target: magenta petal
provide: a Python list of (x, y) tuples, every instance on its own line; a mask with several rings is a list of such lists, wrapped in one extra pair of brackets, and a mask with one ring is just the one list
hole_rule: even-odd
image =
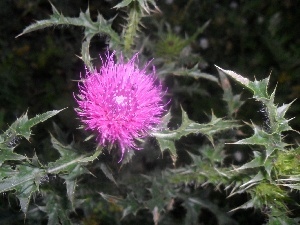
[(87, 72), (86, 77), (79, 86), (79, 93), (76, 99), (79, 106), (78, 114), (83, 122), (86, 124), (86, 128), (96, 132), (98, 139), (101, 144), (109, 143), (118, 144), (122, 152), (122, 157), (127, 148), (137, 149), (134, 143), (134, 138), (141, 138), (146, 136), (150, 130), (153, 130), (156, 125), (160, 123), (161, 117), (164, 110), (162, 100), (163, 93), (161, 84), (155, 85), (156, 78), (153, 72), (147, 75), (144, 67), (141, 71), (135, 64), (137, 58), (137, 54), (128, 62), (114, 63), (112, 55), (108, 55), (107, 60), (102, 67), (99, 72)]

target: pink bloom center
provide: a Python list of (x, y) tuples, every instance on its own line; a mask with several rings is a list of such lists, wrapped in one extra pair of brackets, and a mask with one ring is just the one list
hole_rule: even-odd
[(134, 65), (135, 55), (132, 60), (127, 63), (114, 64), (112, 57), (108, 57), (108, 61), (102, 67), (99, 72), (92, 73), (88, 73), (86, 78), (80, 88), (80, 93), (78, 101), (80, 110), (78, 113), (82, 118), (83, 122), (87, 123), (87, 129), (98, 131), (98, 139), (103, 145), (105, 142), (118, 143), (121, 148), (123, 154), (126, 148), (135, 148), (134, 139), (146, 136), (147, 132), (160, 122), (160, 117), (163, 111), (161, 85), (154, 85), (155, 79), (152, 73), (149, 75), (145, 74), (145, 69), (140, 70)]

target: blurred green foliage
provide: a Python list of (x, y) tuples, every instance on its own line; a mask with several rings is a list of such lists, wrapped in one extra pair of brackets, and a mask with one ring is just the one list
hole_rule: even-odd
[[(191, 43), (192, 51), (207, 61), (201, 65), (209, 72), (214, 70), (212, 65), (216, 63), (225, 68), (233, 68), (241, 73), (260, 78), (272, 72), (272, 87), (278, 82), (277, 100), (281, 102), (285, 99), (293, 99), (299, 97), (299, 84), (298, 80), (299, 68), (298, 60), (300, 52), (297, 30), (299, 16), (296, 10), (298, 5), (297, 1), (284, 0), (275, 5), (270, 1), (185, 1), (176, 0), (172, 1), (162, 1), (158, 3), (162, 13), (156, 14), (156, 18), (164, 24), (168, 22), (168, 30), (161, 37), (161, 41), (166, 41), (173, 35), (177, 38), (184, 39), (186, 35), (192, 36), (206, 21), (210, 21), (209, 27)], [(79, 78), (78, 74), (84, 69), (76, 55), (80, 55), (80, 37), (82, 32), (80, 28), (62, 29), (45, 29), (41, 38), (37, 33), (14, 39), (25, 27), (39, 19), (45, 19), (52, 11), (47, 1), (2, 1), (0, 13), (3, 22), (0, 27), (1, 71), (0, 76), (5, 85), (1, 89), (1, 125), (11, 121), (29, 107), (32, 113), (38, 112), (40, 108), (51, 109), (53, 102), (63, 105), (64, 98), (71, 92), (76, 89), (76, 84), (72, 81)], [(112, 8), (118, 1), (93, 1), (89, 3), (92, 18), (96, 20), (97, 10), (106, 18), (111, 18), (116, 15), (116, 10)], [(55, 6), (67, 16), (78, 16), (78, 9), (85, 11), (87, 6), (85, 1), (51, 1)], [(97, 57), (98, 52), (105, 47), (105, 38), (94, 38), (91, 53), (92, 57)], [(122, 13), (117, 15), (112, 27), (118, 32), (122, 29), (120, 25), (125, 23)], [(149, 24), (150, 20), (145, 18), (143, 22), (145, 28), (140, 28), (144, 32), (154, 35), (153, 25)], [(300, 109), (296, 103), (291, 112), (292, 116), (297, 114)], [(212, 95), (215, 87), (211, 87), (208, 94)], [(158, 42), (158, 56), (162, 50)], [(299, 124), (296, 117), (295, 126)], [(211, 104), (204, 101), (204, 105)]]

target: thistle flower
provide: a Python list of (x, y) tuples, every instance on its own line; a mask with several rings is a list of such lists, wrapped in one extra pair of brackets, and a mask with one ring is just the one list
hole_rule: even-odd
[(146, 69), (146, 65), (141, 71), (135, 64), (138, 57), (137, 54), (129, 61), (125, 63), (122, 57), (119, 63), (114, 63), (113, 58), (114, 54), (107, 54), (107, 58), (100, 70), (95, 72), (87, 71), (85, 79), (79, 85), (79, 94), (76, 100), (79, 106), (77, 112), (83, 122), (88, 130), (96, 131), (97, 139), (102, 145), (107, 144), (117, 144), (120, 148), (123, 156), (125, 151), (131, 148), (137, 149), (133, 139), (146, 137), (148, 132), (154, 129), (156, 125), (160, 123), (161, 114), (163, 113), (162, 92), (162, 88), (161, 84), (157, 84), (154, 72), (147, 74)]

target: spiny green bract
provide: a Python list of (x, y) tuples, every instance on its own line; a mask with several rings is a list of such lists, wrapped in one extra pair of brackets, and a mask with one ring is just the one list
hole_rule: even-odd
[(281, 188), (275, 184), (265, 183), (267, 182), (261, 182), (253, 188), (250, 192), (252, 196), (252, 199), (257, 199), (256, 203), (258, 207), (262, 207), (266, 206), (270, 208), (271, 211), (272, 209), (273, 208), (274, 208), (282, 210), (287, 211), (287, 205), (286, 207), (285, 202), (286, 200), (287, 202), (288, 198), (286, 191)]
[(179, 56), (179, 55), (183, 49), (183, 48), (187, 46), (188, 42), (187, 40), (183, 39), (178, 35), (175, 34), (171, 32), (168, 33), (161, 36), (155, 47), (155, 52), (156, 56), (169, 59), (170, 60), (171, 60)]
[(299, 175), (300, 173), (300, 148), (299, 148), (292, 150), (283, 152), (279, 152), (277, 158), (275, 162), (275, 167), (277, 171), (278, 174), (282, 176), (297, 175)]
[(275, 94), (275, 90), (269, 95), (268, 88), (270, 77), (262, 80), (251, 81), (232, 71), (228, 70), (224, 70), (218, 67), (223, 72), (231, 77), (252, 91), (254, 99), (263, 103), (264, 110), (267, 118), (267, 127), (261, 127), (254, 124), (250, 125), (254, 132), (254, 134), (248, 138), (242, 139), (233, 144), (252, 145), (260, 146), (253, 152), (254, 156), (252, 160), (237, 168), (235, 172), (245, 177), (248, 181), (243, 182), (237, 189), (241, 192), (247, 192), (251, 194), (251, 198), (248, 202), (237, 208), (239, 209), (252, 207), (259, 208), (269, 217), (270, 224), (277, 224), (279, 220), (281, 224), (291, 224), (291, 220), (286, 214), (288, 210), (287, 204), (297, 204), (290, 198), (288, 193), (293, 190), (299, 190), (300, 187), (299, 182), (300, 167), (299, 158), (300, 158), (299, 149), (287, 148), (289, 145), (283, 141), (283, 132), (294, 130), (289, 126), (290, 119), (286, 119), (285, 115), (291, 104), (285, 104), (279, 107), (274, 102)]

